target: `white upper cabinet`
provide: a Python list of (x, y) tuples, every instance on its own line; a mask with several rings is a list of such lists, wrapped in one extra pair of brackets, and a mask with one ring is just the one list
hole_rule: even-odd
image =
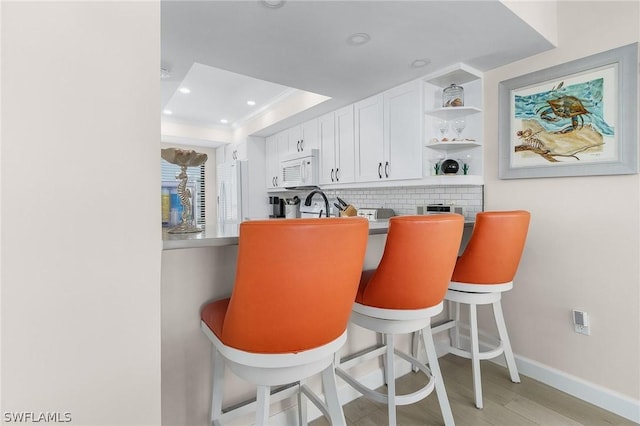
[[(281, 189), (281, 179), (278, 175), (280, 158), (287, 153), (299, 153), (318, 148), (320, 156), (320, 169), (319, 184), (334, 187), (367, 187), (377, 184), (388, 187), (402, 185), (483, 185), (483, 131), (482, 96), (483, 92), (482, 73), (463, 64), (457, 64), (420, 79), (399, 86), (281, 132), (268, 138), (266, 146), (267, 188), (273, 190)], [(454, 106), (443, 106), (443, 89), (454, 83), (464, 89), (464, 98)], [(459, 163), (458, 173), (443, 175), (440, 164), (449, 158)], [(242, 148), (237, 147), (240, 157)]]
[(390, 90), (383, 94), (384, 104), (384, 177), (392, 180), (407, 179), (417, 179), (422, 177), (422, 143), (423, 139), (422, 86), (421, 81), (415, 81)]
[(242, 141), (244, 142), (226, 144), (216, 148), (216, 162), (217, 164), (234, 161), (235, 160), (247, 160), (247, 145), (246, 141)]
[(335, 111), (335, 140), (336, 162), (335, 178), (337, 183), (349, 183), (354, 181), (355, 177), (354, 122), (354, 109), (353, 104)]
[(319, 131), (318, 145), (320, 152), (320, 184), (326, 185), (350, 183), (354, 181), (354, 113), (353, 104), (320, 117), (318, 125)]
[(289, 153), (290, 148), (289, 131), (284, 131), (266, 138), (265, 156), (266, 158), (266, 185), (268, 189), (278, 189), (282, 183), (282, 179), (280, 176), (280, 161), (283, 156)]
[(299, 147), (300, 152), (311, 152), (312, 149), (317, 149), (318, 147), (319, 130), (318, 125), (318, 119), (314, 119), (305, 123), (300, 126), (302, 132), (300, 140)]
[(318, 140), (319, 134), (318, 123), (318, 119), (316, 118), (297, 126), (295, 126), (287, 130), (288, 134), (288, 150), (293, 153), (298, 152), (311, 152), (312, 149), (318, 148)]
[(418, 179), (422, 177), (422, 93), (420, 81), (414, 81), (369, 98), (355, 104), (356, 140), (356, 181), (361, 182), (368, 182), (388, 180)]
[(383, 114), (383, 94), (377, 95), (358, 102), (354, 106), (355, 130), (356, 167), (355, 168), (357, 182), (366, 182), (379, 180), (384, 178), (384, 153)]
[(265, 143), (265, 157), (266, 165), (265, 163), (266, 175), (266, 188), (271, 189), (276, 188), (276, 182), (278, 174), (278, 166), (277, 162), (278, 156), (278, 144), (277, 135), (273, 135), (266, 138)]
[(335, 142), (335, 122), (334, 111), (319, 118), (318, 123), (319, 135), (318, 146), (320, 154), (319, 162), (320, 166), (319, 181), (320, 184), (331, 184), (336, 182), (335, 177), (335, 171), (337, 167), (336, 157), (337, 157)]

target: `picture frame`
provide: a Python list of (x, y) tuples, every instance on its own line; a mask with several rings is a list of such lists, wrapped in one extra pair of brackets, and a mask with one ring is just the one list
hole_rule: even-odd
[(638, 173), (638, 42), (504, 81), (499, 84), (499, 178), (504, 179), (633, 174)]

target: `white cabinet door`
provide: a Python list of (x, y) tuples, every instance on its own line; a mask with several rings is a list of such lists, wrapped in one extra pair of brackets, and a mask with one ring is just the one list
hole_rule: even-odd
[(318, 119), (318, 131), (319, 135), (318, 140), (318, 147), (320, 152), (319, 165), (320, 163), (319, 184), (328, 184), (335, 183), (336, 154), (335, 145), (335, 135), (334, 112), (332, 112), (323, 116)]
[(301, 125), (301, 133), (299, 147), (300, 152), (311, 152), (312, 149), (317, 149), (319, 145), (318, 143), (319, 135), (318, 119), (313, 119)]
[(380, 94), (354, 104), (355, 119), (355, 138), (356, 160), (355, 165), (356, 181), (363, 182), (380, 180), (384, 178), (383, 115), (383, 96)]
[(422, 88), (420, 80), (391, 89), (383, 94), (384, 102), (384, 151), (383, 178), (396, 180), (422, 178), (422, 110), (421, 106), (422, 100), (421, 92)]
[(335, 174), (336, 183), (350, 183), (355, 181), (355, 158), (354, 135), (354, 106), (350, 105), (335, 111), (335, 151), (336, 155), (335, 166), (336, 167)]
[(247, 142), (245, 139), (245, 141), (235, 144), (231, 145), (233, 146), (232, 154), (232, 158), (236, 160), (248, 160), (248, 155)]
[(271, 189), (278, 188), (281, 183), (280, 170), (280, 160), (284, 155), (288, 154), (289, 145), (288, 132), (284, 131), (266, 138), (266, 147), (265, 151), (266, 167), (266, 182), (267, 188)]
[(278, 173), (279, 164), (278, 147), (278, 142), (277, 135), (273, 135), (266, 138), (265, 145), (265, 154), (266, 184), (266, 188), (271, 189), (276, 188), (276, 181)]
[(288, 140), (288, 152), (291, 153), (302, 152), (302, 146), (303, 130), (301, 125), (299, 125), (282, 132), (287, 134)]
[(283, 136), (286, 132), (288, 139), (288, 152), (291, 153), (310, 152), (311, 149), (318, 148), (318, 119), (314, 119), (300, 125), (292, 127), (283, 132)]

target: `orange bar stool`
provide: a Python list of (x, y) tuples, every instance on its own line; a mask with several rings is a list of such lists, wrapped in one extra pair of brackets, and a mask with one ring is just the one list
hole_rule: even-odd
[[(501, 306), (501, 294), (513, 288), (513, 282), (524, 248), (530, 221), (530, 213), (526, 211), (496, 211), (478, 213), (472, 234), (466, 249), (457, 261), (445, 299), (451, 302), (455, 317), (452, 321), (434, 329), (434, 331), (451, 328), (451, 345), (449, 352), (472, 360), (473, 384), (476, 408), (483, 408), (480, 367), (480, 360), (492, 359), (504, 353), (511, 380), (519, 384), (520, 379), (511, 347)], [(492, 305), (500, 340), (498, 346), (480, 353), (477, 318), (477, 305)], [(469, 316), (470, 350), (461, 349), (459, 330), (460, 326), (460, 304), (469, 304)]]
[[(367, 398), (387, 404), (389, 425), (396, 425), (396, 406), (412, 404), (428, 396), (435, 387), (445, 424), (452, 426), (454, 422), (438, 362), (430, 326), (431, 318), (443, 310), (443, 299), (453, 271), (463, 232), (464, 220), (461, 215), (452, 214), (425, 216), (398, 216), (390, 219), (387, 238), (382, 258), (376, 270), (364, 271), (351, 317), (352, 323), (382, 335), (382, 345), (374, 347), (350, 359), (343, 360), (335, 371), (339, 376)], [(382, 393), (369, 388), (347, 373), (348, 369), (364, 361), (382, 356), (388, 393)], [(430, 379), (423, 388), (406, 395), (396, 395), (395, 382), (394, 355), (411, 364), (412, 369), (421, 371)], [(414, 356), (402, 352), (394, 348), (395, 335), (413, 333), (421, 330), (427, 357), (428, 367)]]
[[(306, 395), (334, 425), (345, 425), (345, 419), (337, 394), (334, 359), (346, 340), (346, 331), (352, 306), (356, 295), (368, 239), (368, 224), (365, 218), (328, 218), (255, 221), (243, 222), (240, 226), (239, 246), (236, 277), (231, 297), (206, 304), (201, 313), (201, 328), (213, 345), (213, 366), (211, 421), (215, 425), (256, 409), (256, 425), (267, 424), (271, 402), (298, 394), (300, 424), (306, 424), (306, 400), (301, 396)], [(222, 408), (225, 364), (237, 376), (257, 385), (257, 399), (241, 408), (229, 411)], [(325, 403), (301, 381), (320, 372), (325, 398)], [(293, 391), (271, 395), (271, 387), (292, 384), (284, 389)], [(274, 250), (273, 241), (278, 241), (280, 249)]]

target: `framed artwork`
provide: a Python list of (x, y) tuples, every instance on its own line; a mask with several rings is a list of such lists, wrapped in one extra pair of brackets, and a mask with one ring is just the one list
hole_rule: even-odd
[(499, 88), (499, 178), (504, 179), (596, 175), (632, 174), (638, 172), (638, 44), (635, 43), (501, 82)]

